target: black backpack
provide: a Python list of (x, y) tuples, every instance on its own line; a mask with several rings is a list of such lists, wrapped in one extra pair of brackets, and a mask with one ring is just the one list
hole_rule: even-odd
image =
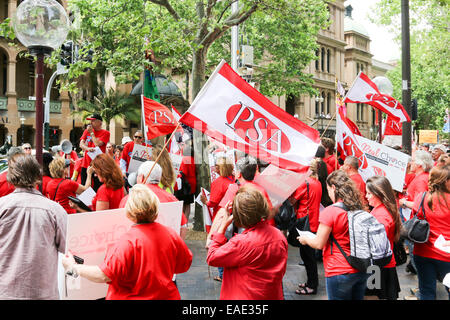
[(283, 203), (279, 209), (279, 213), (275, 215), (274, 219), (275, 221), (276, 227), (281, 230), (287, 230), (290, 225), (296, 220), (296, 213), (293, 206), (292, 205), (289, 200), (290, 199), (286, 199)]
[(191, 187), (184, 173), (180, 171), (181, 177), (181, 181), (182, 181), (181, 185), (181, 189), (179, 190), (174, 191), (174, 194), (177, 199), (181, 201), (184, 200), (191, 195)]

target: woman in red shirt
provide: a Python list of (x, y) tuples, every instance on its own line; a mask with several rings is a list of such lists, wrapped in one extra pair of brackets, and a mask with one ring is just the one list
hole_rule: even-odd
[[(350, 244), (347, 212), (338, 206), (332, 205), (323, 210), (319, 216), (319, 226), (315, 237), (299, 236), (298, 239), (301, 244), (310, 246), (316, 249), (323, 249), (323, 261), (325, 273), (327, 292), (329, 300), (363, 300), (366, 287), (366, 282), (369, 275), (354, 268), (349, 264), (344, 256), (336, 246), (331, 246), (332, 242), (330, 236), (332, 235), (342, 248), (346, 254), (350, 255)], [(335, 170), (327, 177), (327, 191), (333, 203), (343, 202), (348, 210), (360, 210), (364, 207), (361, 202), (360, 194), (354, 183), (344, 171), (340, 170)]]
[[(366, 181), (366, 196), (368, 203), (374, 209), (370, 212), (377, 220), (385, 226), (386, 232), (392, 249), (395, 243), (399, 240), (401, 226), (401, 222), (396, 200), (395, 194), (389, 181), (385, 176), (373, 176)], [(381, 269), (381, 274), (380, 289), (366, 290), (366, 295), (376, 295), (379, 299), (398, 300), (398, 294), (401, 290), (396, 269), (396, 262), (393, 254), (392, 259), (386, 266)]]
[(191, 266), (193, 255), (185, 243), (175, 231), (156, 222), (159, 202), (156, 196), (147, 186), (139, 184), (132, 188), (125, 208), (128, 218), (135, 223), (114, 245), (107, 249), (106, 255), (103, 263), (99, 266), (76, 264), (72, 254), (68, 253), (62, 260), (65, 270), (70, 271), (76, 276), (81, 276), (94, 282), (109, 284), (106, 300), (129, 300), (134, 299), (157, 300), (180, 300), (180, 294), (172, 279), (173, 275), (186, 272)]
[[(311, 174), (299, 187), (294, 194), (293, 197), (297, 202), (297, 218), (308, 216), (310, 232), (316, 233), (319, 223), (319, 211), (322, 194), (322, 186), (318, 178), (318, 170), (321, 159), (314, 159), (311, 163), (310, 168)], [(307, 283), (299, 284), (299, 288), (294, 292), (300, 295), (316, 294), (318, 285), (318, 274), (317, 263), (315, 255), (315, 250), (309, 246), (302, 245), (299, 249), (300, 255), (304, 263), (307, 276)]]
[(57, 158), (50, 163), (49, 168), (51, 175), (53, 179), (47, 184), (47, 193), (46, 195), (49, 199), (59, 203), (64, 208), (68, 214), (77, 213), (76, 209), (70, 208), (68, 196), (76, 197), (77, 194), (80, 194), (90, 187), (93, 169), (90, 166), (87, 171), (86, 185), (82, 185), (72, 180), (65, 178), (69, 172), (70, 160), (62, 158)]
[[(286, 270), (288, 247), (286, 239), (280, 230), (268, 224), (265, 220), (270, 214), (267, 202), (261, 192), (254, 187), (246, 184), (238, 190), (233, 201), (232, 210), (233, 214), (231, 216), (227, 205), (227, 215), (221, 216), (220, 225), (216, 232), (212, 234), (207, 257), (208, 266), (224, 267), (224, 271), (220, 297), (221, 300), (283, 300), (282, 280)], [(232, 220), (237, 227), (245, 228), (243, 233), (235, 235), (228, 241), (224, 234)], [(219, 223), (219, 215), (216, 222)]]
[[(434, 167), (430, 172), (429, 181), (429, 192), (426, 193), (423, 204), (423, 209), (419, 209), (423, 194), (418, 194), (415, 199), (413, 207), (413, 212), (417, 212), (420, 219), (426, 218), (430, 226), (429, 240), (425, 243), (415, 243), (413, 252), (419, 281), (419, 299), (424, 300), (436, 300), (436, 279), (442, 281), (444, 276), (450, 272), (450, 253), (435, 247), (438, 237), (444, 237), (443, 241), (450, 241), (450, 165)], [(449, 288), (445, 287), (448, 293), (450, 298)]]
[[(100, 154), (90, 163), (99, 180), (102, 184), (99, 188), (94, 198), (93, 198), (91, 207), (93, 211), (99, 211), (119, 208), (120, 201), (124, 196), (124, 182), (120, 168), (116, 164), (114, 160), (108, 154)], [(71, 207), (76, 209), (79, 213), (85, 211), (77, 206), (77, 205), (70, 201), (69, 203)]]

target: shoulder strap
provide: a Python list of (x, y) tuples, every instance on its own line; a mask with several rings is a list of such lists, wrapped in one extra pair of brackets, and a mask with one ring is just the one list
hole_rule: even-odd
[(54, 198), (53, 196), (53, 201), (55, 201), (58, 189), (61, 184), (65, 179), (62, 179), (57, 186), (56, 190), (55, 191)]
[(309, 216), (309, 183), (306, 179), (307, 194), (307, 213)]
[(420, 211), (421, 209), (424, 217), (424, 220), (426, 220), (426, 218), (424, 206), (424, 202), (427, 192), (424, 192), (422, 196), (422, 197), (418, 210), (415, 215), (417, 215)]

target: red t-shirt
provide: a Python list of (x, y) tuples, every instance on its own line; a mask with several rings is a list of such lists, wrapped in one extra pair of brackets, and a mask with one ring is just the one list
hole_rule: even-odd
[[(325, 208), (319, 215), (319, 224), (324, 224), (332, 229), (330, 235), (332, 235), (347, 255), (350, 255), (350, 246), (347, 211), (332, 205)], [(325, 271), (325, 277), (329, 277), (333, 276), (360, 272), (358, 270), (350, 266), (350, 265), (340, 251), (336, 244), (331, 242), (331, 237), (326, 243), (323, 249), (323, 263)]]
[(323, 159), (327, 166), (328, 174), (330, 174), (334, 171), (336, 170), (336, 158), (334, 154), (331, 155)]
[(219, 204), (222, 199), (227, 191), (229, 186), (234, 183), (235, 180), (233, 176), (225, 177), (220, 176), (215, 180), (211, 183), (211, 186), (210, 199), (207, 204), (208, 207), (213, 209), (213, 214), (212, 219), (213, 221), (215, 217), (219, 209), (220, 209)]
[[(435, 242), (439, 235), (443, 235), (444, 239), (448, 241), (450, 240), (450, 210), (448, 210), (448, 205), (450, 205), (450, 194), (446, 193), (442, 199), (435, 194), (434, 193), (432, 200), (432, 211), (428, 205), (428, 193), (424, 201), (425, 216), (430, 226), (429, 240), (425, 243), (415, 243), (413, 254), (418, 256), (440, 260), (441, 261), (450, 262), (450, 253), (447, 253), (439, 249), (434, 246)], [(418, 211), (423, 193), (418, 193), (414, 201), (413, 208), (413, 212), (418, 212), (418, 218), (423, 219), (423, 215), (422, 210)]]
[[(380, 204), (380, 205), (374, 208), (371, 212), (372, 215), (376, 218), (378, 222), (382, 223), (385, 227), (386, 232), (391, 246), (391, 250), (393, 250), (394, 241), (395, 235), (395, 224), (394, 220), (384, 204)], [(396, 262), (393, 254), (391, 261), (383, 268), (391, 268), (396, 266)]]
[[(158, 185), (154, 184), (146, 184), (147, 187), (152, 191), (153, 191), (158, 198), (161, 203), (174, 202), (180, 201), (174, 196), (174, 195), (160, 188)], [(124, 208), (128, 199), (128, 195), (124, 196), (126, 197), (123, 197), (121, 201), (120, 200), (119, 208)], [(185, 226), (188, 222), (188, 221), (186, 217), (183, 213), (181, 216), (181, 222), (180, 226)]]
[(283, 300), (283, 294), (282, 282), (286, 269), (288, 254), (288, 245), (286, 239), (281, 231), (272, 226), (268, 225), (264, 220), (252, 227), (247, 229), (240, 234), (236, 235), (229, 240), (221, 233), (213, 233), (211, 237), (212, 241), (207, 254), (207, 262), (209, 266), (224, 267), (223, 279), (220, 296), (220, 300)]
[(407, 195), (408, 201), (414, 201), (414, 200), (418, 194), (422, 194), (423, 192), (428, 191), (428, 184), (429, 172), (423, 172), (419, 174), (415, 176), (415, 177), (410, 183), (407, 189)]
[(7, 195), (11, 193), (15, 190), (15, 187), (8, 182), (7, 180), (7, 176), (8, 170), (7, 170), (0, 174), (0, 197), (6, 196)]
[[(322, 193), (322, 185), (318, 180), (314, 178), (308, 177), (307, 180), (298, 187), (293, 196), (295, 199), (299, 201), (299, 204), (297, 212), (297, 218), (303, 217), (307, 215), (309, 210), (309, 220), (310, 228), (311, 232), (317, 232), (318, 225), (320, 204)], [(309, 183), (309, 198), (308, 193), (306, 181)]]
[(97, 201), (102, 201), (109, 202), (109, 209), (115, 209), (119, 208), (119, 203), (120, 205), (121, 200), (124, 196), (124, 191), (123, 187), (122, 187), (118, 189), (113, 189), (108, 187), (107, 188), (105, 184), (102, 184), (97, 191), (97, 192), (95, 196), (92, 201), (92, 207), (93, 211), (96, 211), (96, 205)]
[(357, 173), (350, 176), (349, 176), (355, 183), (361, 195), (361, 199), (363, 206), (364, 204), (367, 205), (368, 203), (366, 197), (366, 185), (364, 181), (359, 173)]
[[(47, 176), (44, 175), (42, 178), (42, 193), (45, 197), (47, 194), (47, 186), (50, 181), (53, 180), (51, 177)], [(37, 189), (39, 190), (39, 188), (37, 185)]]
[[(244, 181), (239, 187), (239, 185), (235, 183), (228, 185), (228, 189), (219, 204), (219, 209), (221, 208), (225, 208), (226, 204), (230, 201), (233, 201), (235, 195), (239, 188), (247, 184), (251, 185), (257, 189), (263, 194), (267, 201), (269, 206), (269, 210), (273, 210), (273, 206), (269, 197), (265, 189), (259, 185), (252, 181), (252, 182), (248, 181)], [(273, 218), (266, 221), (271, 225), (274, 226), (276, 225), (274, 220)]]
[[(96, 138), (104, 143), (100, 148), (103, 153), (107, 152), (106, 151), (106, 146), (110, 139), (110, 132), (106, 130), (102, 129), (98, 130), (99, 131), (94, 130), (94, 134)], [(86, 142), (87, 146), (91, 148), (95, 148), (96, 147), (88, 130), (86, 129), (83, 133), (83, 134), (80, 140), (84, 140)], [(82, 168), (88, 168), (91, 162), (91, 158), (87, 155), (87, 152), (85, 152), (82, 162)]]
[[(68, 179), (56, 178), (58, 179), (52, 179), (47, 185), (47, 197), (51, 200), (58, 202), (66, 211), (69, 214), (76, 213), (76, 209), (72, 209), (69, 205), (69, 201), (68, 196), (76, 197), (76, 191), (80, 185), (78, 183), (72, 180)], [(56, 197), (55, 199), (55, 193), (57, 190)], [(58, 186), (59, 183), (59, 188)]]
[(180, 294), (172, 279), (174, 274), (184, 273), (190, 268), (193, 255), (185, 243), (175, 231), (156, 222), (151, 223), (136, 224), (111, 247), (107, 249), (105, 259), (100, 268), (110, 280), (106, 300), (121, 300), (134, 299), (157, 300), (180, 300)]
[(179, 171), (183, 172), (185, 176), (191, 187), (191, 194), (195, 194), (196, 190), (196, 173), (195, 166), (194, 157), (190, 156), (183, 156)]

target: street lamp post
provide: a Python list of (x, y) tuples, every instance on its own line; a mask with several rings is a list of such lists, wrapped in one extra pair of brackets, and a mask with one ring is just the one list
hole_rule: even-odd
[(19, 41), (28, 48), (31, 55), (36, 56), (36, 100), (35, 104), (36, 114), (36, 141), (35, 145), (36, 151), (36, 158), (41, 165), (43, 164), (42, 152), (43, 150), (43, 125), (44, 117), (43, 106), (44, 84), (44, 60), (45, 56), (49, 56), (54, 49), (59, 48), (66, 38), (70, 27), (69, 19), (65, 10), (56, 0), (25, 0), (18, 6), (12, 22), (15, 33)]

